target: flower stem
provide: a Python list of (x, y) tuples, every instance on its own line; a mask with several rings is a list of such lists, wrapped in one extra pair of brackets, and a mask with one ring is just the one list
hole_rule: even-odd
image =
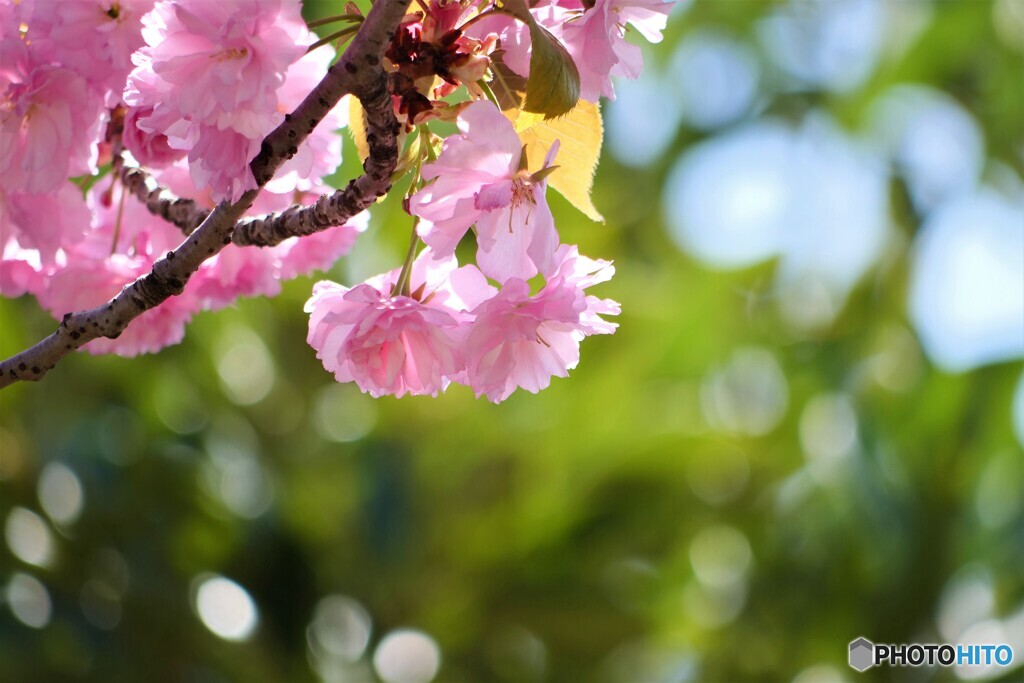
[(416, 251), (419, 241), (417, 229), (420, 218), (414, 215), (413, 220), (410, 242), (405, 261), (403, 264), (402, 269), (392, 291), (392, 296), (399, 295), (409, 297), (411, 289), (411, 271), (416, 255)]
[(482, 78), (476, 82), (477, 84), (485, 94), (491, 102), (501, 110), (501, 106), (495, 94), (486, 81)]
[[(404, 263), (392, 291), (392, 296), (409, 296), (411, 289), (410, 282), (412, 265), (415, 259), (417, 246), (419, 241), (417, 231), (420, 218), (414, 214), (409, 247)], [(403, 205), (408, 212), (409, 199), (420, 187), (420, 175), (424, 152), (421, 151), (417, 159), (412, 179), (406, 193)], [(424, 123), (415, 129), (421, 142), (421, 150), (425, 149), (432, 154), (429, 145), (429, 130)], [(426, 136), (427, 147), (423, 147), (423, 141)]]
[(112, 255), (116, 253), (117, 249), (125, 204), (125, 200), (128, 193), (127, 189), (123, 183), (119, 183), (121, 187), (121, 191), (117, 213), (115, 221), (114, 232), (110, 254)]
[(333, 33), (319, 40), (311, 45), (307, 50), (307, 54), (317, 48), (337, 40), (347, 39), (353, 35), (359, 30), (359, 26), (351, 26)]
[(433, 139), (434, 137), (427, 124), (419, 124), (418, 128), (420, 131), (421, 144), (428, 158), (428, 160), (432, 162), (437, 160), (437, 156), (433, 146)]
[(306, 25), (310, 28), (314, 28), (325, 25), (345, 21), (358, 23), (363, 21), (363, 16), (358, 14), (351, 14), (345, 13), (326, 17), (312, 21)]

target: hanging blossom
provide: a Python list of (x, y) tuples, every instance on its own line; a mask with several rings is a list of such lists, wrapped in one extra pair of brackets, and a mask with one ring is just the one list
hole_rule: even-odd
[(231, 0), (214, 3), (207, 0), (162, 1), (143, 20), (143, 36), (147, 45), (134, 56), (136, 68), (130, 75), (124, 99), (132, 107), (153, 108), (148, 116), (139, 117), (136, 124), (143, 131), (166, 136), (170, 147), (189, 151), (190, 170), (197, 185), (211, 188), (218, 199), (226, 197), (234, 200), (257, 185), (247, 165), (258, 152), (262, 138), (282, 121), (277, 94), (289, 67), (302, 57), (312, 39), (300, 16), (298, 0)]
[[(275, 193), (286, 193), (294, 190), (311, 191), (338, 168), (342, 160), (342, 139), (338, 130), (348, 126), (349, 99), (345, 97), (332, 109), (324, 117), (298, 148), (296, 154), (286, 161), (267, 184), (264, 190)], [(329, 46), (322, 46), (304, 56), (288, 68), (285, 75), (285, 80), (278, 92), (277, 111), (282, 117), (297, 107), (328, 71), (335, 58), (335, 50)]]
[[(340, 258), (351, 250), (358, 236), (368, 228), (369, 215), (362, 211), (341, 226), (301, 238), (292, 237), (272, 247), (256, 249), (228, 244), (213, 258), (205, 262), (189, 283), (190, 290), (202, 300), (204, 309), (214, 310), (228, 306), (239, 297), (274, 296), (280, 293), (282, 281), (319, 270), (327, 270)], [(281, 192), (265, 190), (259, 194), (248, 213), (252, 215), (262, 215), (282, 211), (297, 203), (309, 203), (331, 189), (318, 183), (304, 182), (308, 190), (299, 190), (294, 182), (281, 187)], [(183, 160), (153, 175), (159, 184), (179, 196), (190, 197), (200, 206), (212, 210), (216, 203), (212, 191), (198, 187)]]
[(588, 335), (613, 333), (617, 326), (600, 317), (620, 313), (617, 302), (586, 295), (584, 289), (610, 279), (615, 270), (610, 263), (581, 257), (575, 247), (563, 246), (557, 251), (555, 272), (543, 289), (531, 297), (529, 283), (513, 277), (499, 291), (488, 284), (482, 273), (472, 265), (458, 268), (454, 256), (438, 259), (427, 249), (419, 255), (411, 270), (409, 295), (393, 294), (400, 270), (380, 275), (350, 289), (329, 281), (319, 282), (305, 308), (310, 315), (308, 340), (327, 370), (340, 382), (354, 381), (363, 391), (374, 395), (437, 394), (453, 382), (465, 384), (495, 403), (505, 400), (518, 386), (534, 393), (548, 386), (552, 377), (566, 377), (579, 361), (579, 343)]
[(10, 296), (36, 292), (45, 281), (39, 271), (55, 263), (61, 248), (79, 241), (88, 225), (89, 216), (80, 192), (68, 182), (68, 176), (86, 174), (96, 171), (97, 145), (102, 124), (100, 98), (78, 74), (62, 66), (41, 61), (36, 50), (30, 48), (19, 33), (10, 29), (19, 25), (18, 6), (5, 5), (0, 30), (0, 223), (0, 293)]
[[(45, 40), (30, 43), (6, 23), (0, 29), (0, 49), (16, 58), (0, 60), (0, 75), (8, 80), (3, 108), (4, 184), (0, 191), (0, 293), (7, 297), (31, 293), (58, 319), (75, 310), (101, 304), (116, 295), (125, 284), (149, 272), (156, 260), (179, 245), (183, 236), (176, 227), (151, 214), (135, 197), (128, 196), (113, 175), (94, 183), (85, 202), (80, 189), (67, 181), (68, 174), (92, 171), (101, 124), (100, 95), (90, 83), (62, 64), (40, 64), (34, 60)], [(203, 264), (190, 279), (183, 293), (146, 312), (118, 338), (97, 340), (85, 347), (92, 353), (131, 355), (152, 352), (181, 340), (186, 324), (197, 311), (224, 308), (243, 296), (279, 295), (282, 281), (330, 267), (353, 246), (356, 238), (369, 225), (365, 211), (343, 225), (302, 239), (292, 238), (266, 250), (228, 246)], [(180, 140), (145, 125), (162, 105), (175, 103), (176, 92), (164, 101), (127, 109), (122, 140), (135, 161), (146, 166), (158, 184), (211, 210), (220, 194), (184, 157), (188, 153), (205, 155), (205, 163), (226, 169), (234, 162), (223, 151), (244, 137), (229, 129), (211, 137), (196, 136), (196, 145), (188, 151), (171, 146)], [(344, 106), (329, 114), (256, 201), (249, 213), (256, 215), (278, 212), (331, 191), (321, 181), (341, 164), (341, 141), (336, 131), (347, 123)], [(335, 54), (329, 46), (304, 56), (293, 35), (286, 40), (299, 58), (287, 65), (282, 59), (283, 82), (272, 91), (272, 110), (259, 133), (260, 138), (324, 76)], [(264, 42), (282, 30), (253, 15), (254, 30)], [(245, 130), (250, 120), (242, 110), (231, 110), (229, 123)], [(284, 18), (286, 8), (259, 2), (260, 10), (273, 10), (271, 17)], [(237, 101), (250, 104), (259, 100), (260, 88), (254, 90)], [(39, 25), (52, 6), (46, 3), (34, 16)], [(0, 9), (9, 13), (25, 7), (0, 4)], [(237, 157), (248, 173), (248, 151)], [(177, 13), (177, 6), (166, 2), (161, 9)], [(82, 132), (81, 120), (90, 124), (89, 132)], [(159, 22), (155, 11), (146, 24)], [(235, 9), (241, 13), (247, 6), (235, 2)], [(21, 150), (29, 157), (19, 166)], [(34, 164), (35, 155), (49, 155)], [(178, 130), (190, 122), (178, 120)]]
[[(159, 185), (206, 208), (256, 187), (248, 166), (264, 139), (326, 73), (335, 55), (329, 46), (305, 53), (313, 38), (301, 20), (298, 0), (89, 0), (0, 1), (0, 171), (0, 293), (10, 297), (30, 292), (56, 317), (103, 304), (181, 243), (181, 233), (126, 193), (115, 174), (93, 180), (85, 198), (67, 176), (96, 172), (97, 154), (109, 156), (111, 140), (98, 145), (107, 107), (127, 104), (122, 143)], [(430, 0), (402, 22), (385, 54), (397, 116), (408, 127), (434, 117), (457, 121), (458, 133), (448, 136), (438, 156), (424, 149), (415, 193), (406, 202), (426, 248), (414, 262), (351, 287), (319, 282), (305, 308), (310, 315), (308, 341), (327, 370), (373, 395), (435, 395), (456, 382), (497, 404), (519, 388), (535, 393), (576, 367), (583, 338), (616, 330), (603, 316), (619, 314), (618, 303), (586, 294), (586, 289), (613, 276), (611, 263), (582, 257), (575, 246), (561, 245), (545, 195), (559, 143), (552, 144), (539, 171), (532, 173), (515, 126), (483, 95), (494, 48), (501, 45), (506, 66), (526, 75), (530, 59), (529, 31), (500, 14), (475, 23), (468, 35), (460, 25), (476, 14), (456, 0)], [(192, 273), (180, 294), (145, 312), (116, 339), (97, 339), (84, 348), (91, 352), (136, 355), (181, 341), (188, 321), (199, 311), (223, 308), (242, 296), (277, 295), (283, 280), (330, 267), (368, 226), (365, 212), (338, 228), (259, 250), (227, 245)], [(637, 77), (641, 66), (639, 49), (623, 40), (629, 25), (653, 41), (660, 40), (670, 2), (543, 0), (529, 10), (566, 47), (581, 73), (583, 98), (614, 97), (610, 76)], [(344, 102), (331, 111), (257, 197), (250, 214), (276, 213), (330, 191), (322, 182), (341, 162), (341, 141), (335, 131), (347, 123)], [(477, 242), (477, 265), (458, 266), (454, 250), (471, 227)], [(454, 106), (439, 101), (464, 85), (474, 101)]]
[[(153, 260), (142, 254), (131, 256), (115, 254), (99, 260), (76, 259), (49, 277), (46, 291), (39, 296), (40, 303), (59, 319), (66, 313), (102, 305), (115, 296), (128, 283), (149, 272)], [(143, 312), (117, 339), (98, 338), (82, 348), (95, 355), (112, 353), (129, 357), (144, 353), (153, 353), (169, 345), (177, 344), (183, 339), (186, 325), (199, 308), (196, 301), (191, 297), (175, 296), (164, 301), (161, 305)]]
[(16, 239), (2, 239), (0, 243), (0, 296), (9, 297), (19, 297), (26, 294), (36, 295), (45, 288), (45, 278), (41, 273), (41, 265), (38, 252), (22, 248)]
[(59, 189), (43, 194), (19, 193), (8, 194), (0, 186), (0, 296), (16, 297), (28, 294), (39, 297), (45, 291), (48, 284), (48, 274), (66, 261), (65, 250), (84, 239), (90, 220), (90, 212), (79, 189), (67, 180)]
[[(419, 231), (420, 238), (441, 258), (450, 255), (471, 225), (476, 224), (478, 246), (477, 263), (485, 274), (500, 282), (513, 278), (528, 279), (539, 273), (551, 273), (558, 236), (545, 196), (546, 189), (545, 172), (530, 175), (526, 170), (522, 143), (511, 122), (490, 101), (478, 101), (467, 106), (458, 116), (459, 134), (448, 137), (437, 161), (423, 166), (422, 177), (435, 181), (415, 194), (410, 201), (410, 212), (424, 219)], [(548, 168), (557, 150), (557, 143), (549, 151), (543, 168)]]
[(153, 112), (153, 107), (132, 107), (125, 113), (122, 140), (124, 145), (138, 164), (157, 169), (164, 168), (185, 156), (187, 151), (171, 147), (167, 136), (158, 132), (152, 132), (145, 130), (139, 126), (139, 120), (149, 118)]
[(576, 247), (564, 245), (558, 249), (556, 273), (536, 295), (531, 296), (529, 284), (518, 278), (506, 282), (499, 294), (474, 310), (474, 320), (466, 343), (467, 367), (467, 382), (479, 396), (484, 395), (494, 403), (503, 402), (518, 386), (534, 394), (548, 386), (552, 377), (566, 377), (579, 361), (579, 345), (584, 337), (595, 334), (612, 334), (617, 326), (602, 319), (600, 315), (617, 315), (621, 309), (615, 301), (585, 295), (584, 289), (613, 277), (614, 269), (611, 263), (580, 256)]
[(414, 263), (409, 276), (409, 295), (392, 293), (400, 275), (399, 269), (375, 277), (350, 289), (329, 281), (318, 282), (304, 308), (310, 315), (308, 341), (327, 370), (333, 372), (339, 382), (353, 381), (364, 391), (374, 396), (435, 395), (466, 369), (461, 344), (465, 325), (470, 318), (466, 311), (493, 294), (494, 289), (474, 266), (459, 268), (454, 256), (438, 259), (425, 249)]

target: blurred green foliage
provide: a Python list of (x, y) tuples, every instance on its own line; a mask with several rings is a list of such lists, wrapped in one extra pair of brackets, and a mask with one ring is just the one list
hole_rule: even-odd
[[(939, 622), (962, 613), (1003, 620), (1024, 606), (1024, 459), (1012, 429), (1009, 408), (1022, 363), (1005, 363), (954, 376), (931, 367), (914, 337), (906, 315), (906, 244), (919, 226), (896, 180), (892, 207), (903, 242), (857, 287), (834, 324), (813, 333), (794, 331), (779, 315), (770, 286), (773, 263), (730, 273), (709, 270), (675, 248), (666, 233), (659, 196), (670, 163), (700, 136), (682, 128), (668, 153), (645, 169), (624, 168), (607, 154), (598, 173), (594, 197), (608, 224), (592, 224), (557, 197), (552, 201), (563, 240), (596, 257), (616, 259), (617, 276), (597, 293), (623, 303), (617, 334), (585, 342), (579, 368), (537, 396), (519, 392), (497, 407), (456, 386), (439, 398), (372, 399), (332, 380), (304, 342), (310, 277), (289, 282), (276, 300), (241, 300), (234, 309), (198, 316), (181, 345), (137, 359), (80, 355), (63, 361), (40, 385), (16, 385), (0, 393), (0, 520), (19, 508), (40, 513), (39, 476), (48, 462), (66, 464), (80, 480), (85, 505), (74, 523), (47, 525), (53, 546), (44, 568), (29, 566), (0, 542), (0, 586), (22, 573), (39, 579), (53, 604), (46, 626), (29, 629), (0, 602), (0, 679), (7, 681), (314, 681), (373, 680), (372, 652), (385, 634), (404, 625), (430, 634), (442, 652), (438, 681), (724, 681), (951, 680), (951, 671), (849, 670), (846, 644), (858, 636), (891, 643), (944, 641)], [(931, 20), (907, 52), (879, 68), (864, 87), (843, 96), (804, 92), (772, 99), (768, 112), (794, 117), (811, 106), (826, 108), (847, 125), (860, 126), (870, 100), (892, 82), (926, 83), (951, 93), (978, 118), (992, 158), (1022, 171), (1024, 80), (1021, 58), (997, 33), (992, 2), (930, 2)], [(251, 594), (259, 623), (250, 640), (230, 643), (205, 628), (194, 607), (197, 576), (227, 575)], [(701, 1), (673, 21), (662, 44), (645, 48), (649, 65), (663, 64), (692, 30), (715, 26), (754, 43), (756, 22), (778, 2)], [(369, 645), (355, 662), (324, 656), (311, 623), (320, 599), (339, 594), (357, 600), (373, 622)], [(375, 207), (370, 233), (330, 276), (346, 282), (396, 266), (409, 232), (396, 201)], [(810, 406), (856, 416), (852, 452), (825, 464), (806, 454)], [(784, 377), (781, 413), (759, 428), (758, 402), (720, 373), (746, 361), (765, 366)], [(31, 300), (0, 305), (0, 352), (5, 358), (48, 332), (53, 324)], [(715, 401), (739, 411), (739, 430), (715, 424)], [(985, 588), (964, 607), (952, 599), (963, 585)], [(321, 2), (306, 7), (311, 17), (324, 15), (341, 3)], [(348, 142), (341, 182), (358, 168)]]

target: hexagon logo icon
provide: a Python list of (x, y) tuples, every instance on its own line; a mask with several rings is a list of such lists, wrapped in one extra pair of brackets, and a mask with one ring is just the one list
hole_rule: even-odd
[(872, 642), (863, 637), (859, 637), (849, 644), (849, 666), (861, 673), (873, 665), (873, 652), (874, 646)]

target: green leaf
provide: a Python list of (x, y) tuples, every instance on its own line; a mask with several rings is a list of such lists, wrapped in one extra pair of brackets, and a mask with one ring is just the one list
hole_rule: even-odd
[(580, 92), (580, 77), (577, 67), (563, 45), (548, 31), (537, 23), (530, 13), (524, 0), (504, 0), (502, 7), (529, 27), (532, 42), (529, 78), (526, 89), (526, 98), (522, 110), (542, 114), (547, 118), (553, 118), (570, 112), (578, 103)]
[(534, 21), (530, 25), (532, 48), (530, 73), (524, 110), (531, 112), (544, 114), (548, 118), (556, 117), (571, 111), (578, 101), (580, 93), (580, 77), (576, 65), (562, 44), (549, 32)]

